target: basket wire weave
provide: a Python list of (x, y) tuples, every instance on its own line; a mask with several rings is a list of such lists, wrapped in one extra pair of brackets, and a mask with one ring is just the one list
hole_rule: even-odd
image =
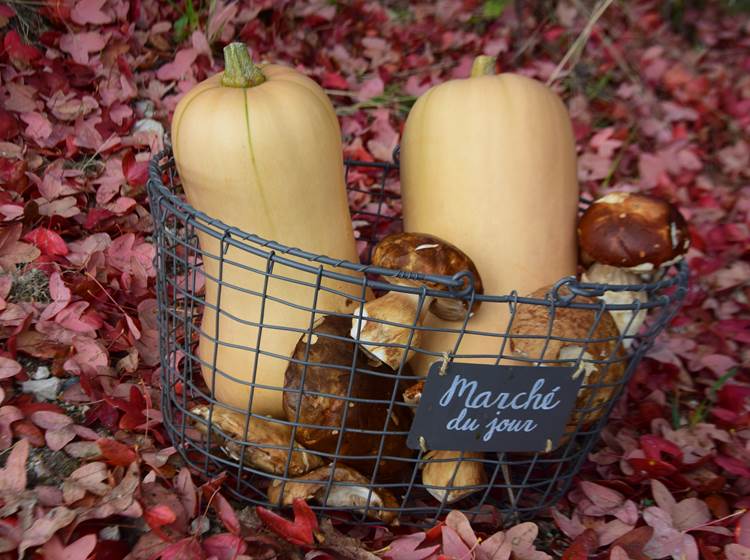
[[(552, 318), (558, 308), (586, 309), (594, 315), (592, 334), (606, 309), (631, 312), (631, 321), (640, 310), (648, 310), (648, 321), (633, 339), (628, 355), (592, 361), (601, 368), (627, 359), (625, 373), (614, 383), (591, 383), (587, 406), (578, 408), (579, 419), (555, 451), (535, 454), (487, 453), (460, 459), (482, 465), (487, 477), (468, 497), (449, 504), (446, 490), (459, 489), (452, 486), (460, 464), (453, 459), (454, 471), (446, 488), (428, 488), (421, 479), (425, 451), (405, 456), (384, 455), (388, 437), (406, 438), (410, 426), (393, 427), (389, 420), (395, 410), (415, 408), (401, 399), (401, 388), (421, 378), (402, 366), (388, 375), (358, 363), (351, 364), (348, 395), (321, 395), (346, 401), (341, 426), (304, 425), (299, 418), (265, 420), (292, 428), (292, 440), (299, 427), (337, 430), (338, 442), (333, 452), (307, 451), (332, 467), (324, 479), (307, 481), (316, 497), (309, 505), (320, 513), (357, 523), (382, 524), (385, 516), (400, 518), (400, 523), (427, 527), (453, 508), (463, 511), (470, 518), (493, 511), (508, 519), (532, 518), (564, 496), (597, 438), (617, 398), (651, 344), (676, 313), (687, 290), (688, 269), (684, 261), (667, 269), (647, 285), (621, 286), (581, 283), (573, 277), (560, 279), (545, 300), (511, 295), (475, 294), (469, 272), (450, 277), (430, 276), (378, 268), (368, 265), (373, 246), (388, 233), (401, 230), (401, 217), (385, 215), (386, 199), (397, 199), (398, 164), (347, 161), (345, 168), (350, 197), (370, 196), (370, 205), (351, 214), (360, 226), (362, 264), (342, 261), (288, 247), (229, 226), (194, 209), (185, 201), (170, 152), (157, 155), (151, 162), (148, 188), (156, 248), (158, 319), (160, 345), (163, 417), (166, 431), (187, 464), (205, 477), (227, 476), (224, 486), (234, 497), (249, 504), (276, 507), (268, 498), (268, 486), (294, 480), (290, 470), (292, 444), (266, 446), (286, 453), (286, 464), (274, 474), (247, 464), (247, 435), (254, 413), (229, 407), (213, 398), (215, 379), (225, 375), (253, 390), (256, 384), (216, 369), (216, 356), (211, 364), (196, 353), (203, 309), (207, 304), (201, 285), (205, 282), (223, 283), (221, 271), (232, 262), (225, 258), (228, 248), (261, 257), (267, 268), (246, 270), (264, 277), (264, 291), (253, 295), (261, 299), (261, 311), (268, 300), (310, 313), (309, 327), (297, 331), (308, 340), (304, 359), (296, 361), (303, 371), (299, 387), (305, 387), (305, 375), (310, 366), (328, 366), (307, 359), (316, 318), (326, 315), (354, 318), (350, 315), (316, 307), (318, 293), (328, 289), (326, 279), (340, 280), (358, 288), (359, 297), (337, 292), (363, 306), (368, 292), (400, 291), (418, 294), (420, 309), (428, 297), (450, 297), (490, 305), (507, 305), (511, 324), (519, 305), (545, 306)], [(381, 430), (365, 430), (345, 425), (348, 407), (369, 403), (388, 408), (385, 422)], [(508, 328), (491, 333), (472, 332), (468, 316), (454, 328), (460, 339), (466, 334), (496, 337), (498, 354), (479, 356), (450, 352), (447, 358), (471, 362), (481, 358), (499, 360), (508, 357)], [(311, 305), (271, 296), (266, 289), (270, 282), (299, 282), (300, 271), (315, 294)], [(352, 396), (353, 383), (357, 375), (374, 375), (393, 386), (389, 399), (374, 399)], [(366, 433), (380, 439), (376, 454), (352, 458), (340, 453), (346, 435)], [(647, 299), (619, 305), (583, 302), (579, 296), (598, 297), (606, 291), (629, 291), (642, 290)], [(225, 433), (212, 419), (217, 407), (233, 410), (244, 419), (243, 435)], [(367, 482), (333, 482), (334, 470), (342, 464), (356, 466), (369, 457)], [(260, 335), (245, 348), (251, 361), (264, 353), (263, 336), (282, 326), (264, 323), (262, 311), (257, 323)], [(329, 500), (333, 488), (360, 487), (360, 501), (347, 507)], [(442, 290), (388, 284), (383, 278), (391, 277), (427, 279)], [(209, 254), (199, 246), (197, 232), (220, 241), (221, 254)], [(385, 479), (377, 474), (388, 460), (403, 466), (399, 479)], [(215, 258), (220, 269), (219, 278), (208, 277), (202, 263)], [(591, 401), (598, 390), (610, 391), (611, 398), (598, 404)], [(201, 375), (202, 365), (215, 372), (208, 386)], [(386, 489), (396, 498), (389, 504), (377, 498)], [(207, 405), (207, 418), (194, 413), (196, 405)], [(407, 326), (411, 333), (431, 328), (417, 325), (415, 321)], [(358, 353), (366, 342), (348, 339)], [(442, 501), (432, 496), (427, 490), (442, 490)], [(595, 416), (593, 423), (581, 421), (587, 414)], [(215, 315), (225, 313), (218, 299)], [(556, 362), (530, 357), (532, 363)], [(225, 290), (242, 290), (242, 286), (225, 286)], [(552, 339), (552, 320), (545, 345)], [(623, 346), (624, 336), (620, 335), (616, 348)], [(576, 340), (584, 347), (590, 340)]]

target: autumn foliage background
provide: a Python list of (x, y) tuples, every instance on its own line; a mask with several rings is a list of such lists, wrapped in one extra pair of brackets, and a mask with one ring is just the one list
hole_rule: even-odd
[[(0, 399), (0, 556), (64, 559), (175, 558), (463, 558), (663, 558), (750, 559), (750, 317), (750, 19), (741, 2), (530, 0), (506, 6), (505, 0), (349, 2), (324, 1), (160, 2), (152, 0), (50, 0), (0, 3)], [(579, 150), (579, 176), (583, 190), (596, 197), (613, 188), (654, 193), (676, 203), (689, 221), (691, 282), (684, 308), (641, 365), (569, 494), (556, 509), (533, 522), (504, 528), (490, 509), (471, 525), (457, 512), (430, 531), (354, 527), (317, 520), (299, 503), (293, 521), (225, 500), (219, 480), (205, 482), (184, 468), (161, 427), (151, 219), (144, 190), (149, 157), (161, 149), (175, 103), (191, 86), (221, 69), (221, 47), (233, 39), (246, 42), (256, 58), (293, 65), (326, 87), (340, 115), (347, 157), (389, 161), (410, 104), (431, 85), (468, 74), (475, 54), (497, 55), (500, 69), (552, 81), (571, 112)], [(354, 209), (371, 204), (367, 195), (351, 199)], [(592, 15), (602, 6), (608, 8), (596, 23)]]

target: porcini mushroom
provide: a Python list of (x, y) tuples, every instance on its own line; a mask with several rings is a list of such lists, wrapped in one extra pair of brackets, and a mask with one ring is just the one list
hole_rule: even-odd
[[(372, 457), (372, 459), (351, 459), (357, 468), (365, 472), (371, 470), (380, 447), (381, 434), (386, 427), (386, 419), (395, 384), (398, 380), (392, 371), (376, 360), (368, 360), (361, 352), (357, 355), (353, 379), (351, 379), (356, 343), (348, 337), (350, 322), (349, 317), (324, 316), (313, 329), (311, 336), (303, 334), (297, 344), (285, 374), (284, 410), (288, 420), (297, 424), (295, 435), (296, 440), (308, 449), (347, 456)], [(394, 405), (388, 418), (387, 431), (408, 432), (409, 416), (406, 407)], [(404, 457), (413, 454), (405, 445), (405, 436), (387, 435), (382, 455)], [(388, 478), (404, 468), (409, 463), (383, 459), (378, 466), (378, 476)], [(370, 399), (377, 402), (362, 402)], [(347, 432), (341, 436), (342, 428)]]
[(449, 504), (456, 502), (484, 488), (487, 483), (487, 475), (482, 461), (484, 454), (477, 452), (466, 452), (454, 451), (433, 450), (427, 453), (423, 458), (425, 462), (422, 474), (422, 482), (428, 492), (437, 500)]
[[(450, 297), (428, 298), (419, 306), (421, 295), (392, 291), (365, 304), (360, 318), (357, 310), (351, 328), (351, 336), (361, 342), (363, 350), (395, 370), (404, 359), (408, 360), (413, 354), (413, 350), (405, 357), (408, 346), (419, 348), (421, 339), (421, 325), (428, 310), (442, 319), (456, 321), (463, 319), (467, 313), (473, 313), (479, 308), (480, 302), (475, 301), (469, 310), (465, 300)], [(462, 271), (470, 271), (473, 277), (475, 292), (479, 294), (483, 293), (481, 277), (470, 258), (455, 246), (435, 236), (417, 233), (398, 233), (387, 236), (373, 250), (372, 264), (378, 267), (401, 270), (411, 273), (451, 276)], [(391, 284), (415, 287), (425, 286), (431, 289), (440, 289), (438, 285), (430, 282), (394, 277), (386, 277)]]
[[(525, 358), (525, 364), (534, 363), (545, 366), (567, 366), (580, 364), (574, 375), (585, 375), (577, 397), (574, 411), (568, 423), (568, 430), (574, 430), (579, 426), (586, 427), (599, 418), (605, 412), (606, 404), (613, 396), (616, 390), (615, 384), (621, 379), (625, 372), (624, 354), (617, 344), (618, 331), (614, 321), (608, 311), (602, 311), (595, 329), (594, 325), (599, 310), (556, 306), (551, 326), (551, 308), (545, 305), (518, 303), (510, 331), (510, 346), (512, 354)], [(526, 297), (544, 300), (552, 288), (548, 286), (531, 293)], [(576, 295), (575, 303), (600, 304), (593, 298)], [(558, 292), (562, 296), (571, 296), (570, 290), (563, 285)]]
[[(292, 476), (299, 476), (322, 465), (324, 461), (318, 456), (310, 453), (299, 445), (294, 445), (295, 451), (290, 454), (292, 443), (291, 426), (264, 420), (257, 417), (251, 417), (246, 429), (247, 420), (245, 415), (217, 406), (212, 409), (207, 405), (199, 405), (191, 408), (191, 413), (205, 420), (193, 423), (205, 436), (209, 429), (208, 421), (229, 437), (224, 437), (218, 430), (212, 430), (211, 436), (228, 456), (238, 461), (242, 457), (245, 464), (271, 474), (283, 475), (288, 461), (289, 465), (288, 474)], [(244, 457), (242, 452), (244, 446)]]
[(666, 266), (679, 260), (689, 247), (690, 239), (686, 222), (675, 206), (664, 200), (652, 196), (636, 193), (612, 192), (594, 201), (580, 218), (577, 230), (579, 242), (585, 262), (594, 262), (629, 269), (634, 272), (650, 272), (661, 266)]
[[(636, 286), (641, 283), (638, 276), (624, 269), (598, 263), (594, 263), (582, 276), (582, 281), (586, 283), (614, 285), (629, 285)], [(638, 332), (646, 317), (647, 309), (636, 310), (610, 310), (611, 315), (623, 338), (623, 346), (627, 351), (632, 346), (633, 338)], [(638, 302), (644, 303), (648, 300), (646, 293), (642, 290), (635, 290), (619, 291), (607, 290), (597, 297), (608, 304), (630, 304), (634, 305)]]
[(326, 498), (326, 490), (332, 469), (331, 465), (318, 468), (302, 476), (290, 481), (274, 480), (268, 490), (269, 503), (285, 506), (292, 505), (295, 499), (315, 500), (327, 507), (366, 511), (367, 516), (389, 524), (396, 519), (397, 500), (388, 490), (380, 488), (372, 488), (370, 481), (355, 470), (340, 463), (333, 471), (331, 487)]
[(413, 406), (412, 411), (416, 413), (416, 407), (419, 403), (421, 399), (424, 386), (424, 380), (420, 380), (415, 383), (407, 388), (402, 394), (403, 399), (405, 403)]

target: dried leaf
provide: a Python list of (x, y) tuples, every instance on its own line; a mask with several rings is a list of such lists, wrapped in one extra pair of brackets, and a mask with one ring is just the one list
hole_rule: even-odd
[(22, 371), (21, 365), (16, 361), (12, 359), (0, 356), (0, 379), (5, 379), (13, 377)]
[(71, 504), (83, 498), (88, 491), (97, 496), (104, 496), (108, 494), (112, 487), (107, 483), (109, 477), (109, 473), (106, 464), (99, 462), (93, 462), (84, 465), (72, 472), (63, 483), (63, 499), (66, 504)]
[(7, 496), (22, 493), (26, 488), (27, 481), (26, 468), (26, 464), (29, 452), (29, 442), (24, 439), (20, 439), (10, 452), (5, 465), (0, 471), (0, 495)]
[(23, 538), (19, 546), (19, 556), (22, 557), (25, 550), (48, 542), (57, 531), (71, 524), (76, 517), (76, 513), (68, 508), (62, 506), (53, 508), (42, 517), (36, 519), (29, 529), (24, 531)]
[(142, 509), (135, 499), (135, 493), (139, 484), (139, 469), (137, 463), (132, 463), (129, 467), (119, 484), (116, 486), (94, 506), (78, 515), (77, 524), (90, 519), (103, 519), (113, 515), (122, 515), (128, 517), (138, 517), (142, 515)]
[(461, 512), (457, 510), (452, 510), (446, 517), (445, 524), (456, 532), (464, 543), (470, 548), (474, 548), (477, 544), (478, 540), (466, 516)]
[(421, 548), (417, 548), (425, 539), (425, 533), (421, 533), (415, 533), (397, 538), (390, 544), (384, 554), (384, 558), (390, 560), (423, 560), (429, 557), (433, 554), (440, 548), (439, 544)]
[(94, 533), (84, 536), (67, 546), (63, 545), (57, 536), (53, 536), (41, 549), (44, 560), (86, 560), (93, 551), (97, 543), (97, 538)]
[(443, 553), (452, 558), (468, 558), (470, 555), (470, 549), (467, 545), (461, 538), (457, 532), (448, 525), (444, 525), (442, 528), (442, 549)]

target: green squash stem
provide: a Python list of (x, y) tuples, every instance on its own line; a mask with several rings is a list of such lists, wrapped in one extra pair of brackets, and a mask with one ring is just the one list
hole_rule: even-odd
[(486, 75), (495, 75), (495, 69), (496, 57), (484, 55), (479, 55), (474, 59), (471, 71), (470, 77), (478, 77)]
[(248, 52), (245, 44), (240, 42), (235, 42), (228, 45), (224, 48), (224, 53), (225, 69), (221, 81), (222, 85), (228, 87), (235, 87), (242, 88), (258, 86), (264, 82), (266, 78), (260, 68), (254, 64)]

